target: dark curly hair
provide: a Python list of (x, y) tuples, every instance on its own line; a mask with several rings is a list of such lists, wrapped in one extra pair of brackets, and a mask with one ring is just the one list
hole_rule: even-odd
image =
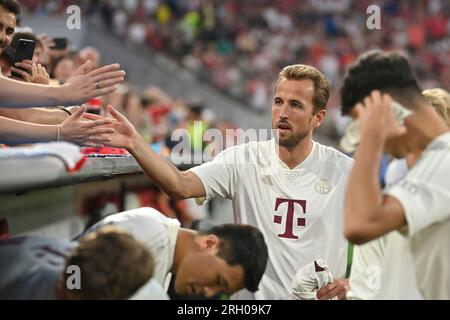
[(360, 57), (356, 63), (351, 66), (345, 78), (343, 86), (341, 89), (341, 110), (343, 115), (349, 115), (356, 104), (360, 102), (374, 90), (379, 90), (382, 92), (391, 94), (396, 98), (402, 98), (402, 96), (409, 95), (409, 98), (420, 96), (422, 91), (419, 86), (414, 73), (406, 57), (396, 52), (384, 52), (380, 50), (374, 50), (366, 53)]

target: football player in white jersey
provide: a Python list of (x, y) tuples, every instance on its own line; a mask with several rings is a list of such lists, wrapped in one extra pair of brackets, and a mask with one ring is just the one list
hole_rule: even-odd
[[(392, 259), (389, 255), (393, 254), (395, 255), (400, 246), (404, 246), (404, 250), (408, 250), (409, 243), (409, 239), (404, 237), (398, 231), (393, 231), (381, 237), (359, 246), (354, 246), (352, 265), (350, 279), (350, 290), (347, 295), (348, 299), (412, 299), (416, 300), (423, 299), (422, 295), (419, 291), (417, 282), (408, 278), (403, 278), (408, 276), (412, 273), (404, 271), (408, 268), (415, 268), (414, 264), (410, 256), (408, 261), (401, 261), (397, 260), (396, 266), (401, 269), (397, 272), (397, 277), (383, 277), (381, 272), (384, 262)], [(386, 188), (388, 189), (397, 183), (405, 176), (416, 161), (414, 155), (409, 154), (403, 159), (395, 159), (390, 162), (385, 175), (385, 180)], [(436, 109), (446, 122), (447, 126), (450, 127), (450, 94), (444, 90), (439, 88), (424, 90), (423, 95), (431, 106)]]
[[(359, 144), (355, 162), (348, 184), (345, 203), (345, 228), (346, 236), (355, 243), (362, 244), (396, 230), (409, 239), (409, 246), (404, 246), (401, 241), (390, 239), (391, 253), (384, 262), (381, 271), (381, 276), (387, 279), (394, 279), (400, 275), (407, 282), (416, 281), (422, 295), (426, 298), (450, 298), (449, 241), (450, 210), (448, 206), (450, 199), (450, 132), (445, 122), (424, 98), (407, 59), (400, 54), (375, 51), (364, 55), (350, 68), (341, 92), (343, 113), (358, 119), (359, 137), (355, 141)], [(383, 152), (387, 152), (397, 158), (402, 158), (409, 154), (413, 155), (416, 161), (405, 177), (382, 192), (378, 180), (379, 164)], [(399, 260), (409, 265), (402, 268), (398, 267)]]
[(0, 241), (0, 299), (36, 299), (40, 300), (67, 299), (126, 299), (130, 298), (147, 299), (168, 299), (167, 295), (162, 288), (153, 278), (154, 261), (152, 255), (146, 247), (129, 234), (114, 227), (107, 226), (98, 230), (79, 242), (75, 242), (31, 236), (14, 237)]
[(258, 292), (253, 295), (241, 291), (236, 298), (287, 299), (291, 296), (291, 282), (299, 269), (317, 259), (323, 259), (329, 266), (335, 281), (318, 292), (318, 297), (324, 299), (346, 296), (347, 282), (343, 279), (346, 268), (347, 242), (343, 235), (343, 201), (346, 181), (353, 161), (335, 149), (320, 144), (312, 139), (313, 130), (321, 125), (324, 119), (329, 95), (329, 85), (324, 75), (315, 68), (304, 65), (293, 65), (284, 68), (279, 74), (272, 106), (272, 127), (276, 132), (276, 138), (268, 141), (249, 143), (227, 149), (218, 155), (213, 161), (183, 172), (153, 152), (125, 117), (108, 105), (108, 111), (117, 121), (114, 125), (115, 133), (111, 135), (110, 145), (117, 147), (124, 147), (136, 158), (150, 179), (172, 198), (204, 198), (208, 200), (216, 196), (232, 199), (235, 222), (249, 224), (261, 229), (269, 248), (269, 262)]
[(202, 295), (208, 297), (221, 293), (231, 294), (245, 287), (252, 292), (256, 290), (266, 267), (268, 257), (267, 246), (261, 233), (258, 229), (248, 225), (225, 224), (216, 226), (199, 232), (182, 228), (177, 220), (169, 218), (153, 208), (140, 208), (111, 215), (102, 220), (80, 235), (79, 239), (89, 235), (98, 228), (107, 225), (112, 225), (127, 231), (147, 246), (155, 258), (154, 279), (167, 289), (172, 273), (175, 277), (174, 287), (177, 294), (188, 295)]

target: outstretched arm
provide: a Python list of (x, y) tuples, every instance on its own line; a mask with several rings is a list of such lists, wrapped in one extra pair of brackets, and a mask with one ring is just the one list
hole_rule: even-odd
[[(0, 116), (26, 122), (29, 122), (39, 124), (46, 124), (53, 125), (60, 124), (70, 116), (69, 113), (60, 109), (31, 108), (0, 108)], [(74, 113), (79, 107), (74, 107), (68, 109), (70, 113)]]
[(11, 144), (18, 143), (26, 143), (56, 141), (59, 140), (87, 146), (97, 147), (109, 141), (108, 134), (111, 134), (114, 130), (104, 126), (111, 123), (111, 119), (100, 119), (93, 121), (87, 122), (80, 119), (86, 109), (84, 105), (60, 125), (46, 125), (36, 124), (14, 120), (8, 118), (0, 117), (0, 142)]
[(22, 82), (10, 79), (4, 77), (0, 77), (0, 95), (1, 107), (15, 108), (32, 107), (38, 107), (62, 105), (78, 105), (94, 97), (104, 95), (114, 91), (116, 85), (124, 80), (125, 73), (118, 64), (108, 65), (91, 71), (91, 67), (90, 60), (77, 69), (64, 85), (60, 86), (49, 86)]
[[(126, 148), (135, 158), (141, 166), (148, 177), (166, 193), (172, 198), (177, 199), (197, 197), (205, 196), (205, 191), (201, 180), (193, 173), (189, 171), (184, 172), (179, 170), (172, 164), (155, 153), (139, 134), (128, 120), (121, 114), (111, 106), (107, 106), (107, 111), (115, 120), (112, 126), (115, 131), (111, 136), (111, 140), (106, 144), (116, 147)], [(94, 120), (97, 116), (93, 116)]]

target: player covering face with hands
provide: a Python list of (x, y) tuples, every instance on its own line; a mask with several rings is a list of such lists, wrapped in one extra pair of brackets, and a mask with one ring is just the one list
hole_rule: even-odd
[[(450, 295), (448, 264), (449, 260), (450, 212), (448, 205), (450, 198), (450, 132), (445, 122), (433, 107), (424, 98), (408, 60), (399, 53), (376, 51), (365, 54), (350, 68), (341, 91), (342, 99), (342, 112), (358, 120), (360, 139), (345, 198), (345, 232), (348, 239), (358, 244), (362, 244), (396, 230), (409, 242), (407, 246), (401, 246), (400, 242), (391, 241), (389, 257), (385, 262), (380, 276), (397, 278), (401, 276), (409, 282), (417, 280), (421, 292), (425, 298), (449, 299)], [(382, 153), (387, 153), (397, 158), (403, 158), (411, 155), (414, 160), (404, 178), (382, 190), (379, 181), (379, 171)], [(408, 268), (394, 269), (400, 260), (408, 264)]]

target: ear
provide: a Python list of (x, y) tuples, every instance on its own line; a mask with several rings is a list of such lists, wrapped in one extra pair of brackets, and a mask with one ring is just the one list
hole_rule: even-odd
[(200, 246), (202, 250), (213, 252), (217, 252), (219, 250), (220, 244), (220, 240), (216, 235), (210, 234), (208, 235), (202, 236), (200, 240)]
[(323, 109), (314, 114), (312, 122), (313, 127), (316, 128), (320, 127), (323, 122), (325, 118), (326, 112), (327, 111)]

